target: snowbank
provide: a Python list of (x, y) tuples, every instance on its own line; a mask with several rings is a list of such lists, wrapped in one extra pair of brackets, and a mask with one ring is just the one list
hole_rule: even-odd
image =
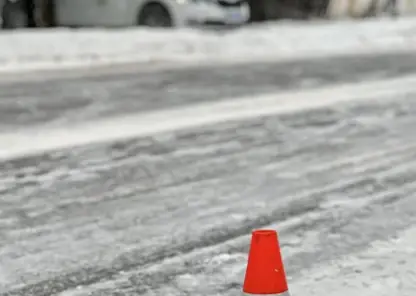
[(416, 47), (416, 19), (402, 18), (396, 20), (380, 18), (366, 21), (310, 22), (289, 22), (273, 23), (227, 31), (203, 31), (195, 29), (180, 29), (173, 31), (154, 30), (133, 28), (125, 29), (65, 29), (28, 31), (0, 32), (0, 72), (58, 68), (64, 67), (93, 66), (129, 62), (150, 63), (195, 63), (232, 62), (271, 59), (285, 59), (343, 54), (366, 53), (394, 51), (413, 51)]

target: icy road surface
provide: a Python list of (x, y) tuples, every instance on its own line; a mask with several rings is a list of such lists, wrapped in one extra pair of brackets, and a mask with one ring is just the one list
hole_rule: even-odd
[(236, 121), (124, 141), (58, 151), (37, 156), (0, 162), (0, 295), (72, 296), (103, 295), (240, 295), (251, 229), (271, 226), (279, 231), (292, 295), (329, 295), (413, 296), (415, 292), (416, 212), (416, 102), (414, 93), (382, 100), (371, 100), (242, 121)]
[(416, 72), (416, 53), (403, 54), (394, 53), (347, 57), (337, 57), (321, 59), (309, 59), (277, 63), (279, 62), (250, 63), (235, 65), (216, 65), (170, 70), (140, 71), (140, 68), (126, 73), (121, 72), (98, 76), (87, 72), (77, 72), (78, 78), (59, 78), (55, 79), (39, 77), (34, 81), (3, 82), (0, 86), (0, 131), (13, 130), (17, 127), (24, 127), (39, 124), (58, 125), (92, 120), (104, 117), (176, 107), (197, 103), (219, 101), (229, 98), (247, 95), (256, 95), (294, 89), (305, 89), (325, 86), (337, 83), (355, 82), (399, 76)]

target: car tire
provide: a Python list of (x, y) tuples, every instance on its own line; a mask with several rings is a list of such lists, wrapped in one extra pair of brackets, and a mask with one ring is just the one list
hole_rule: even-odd
[(10, 29), (27, 28), (29, 24), (29, 22), (27, 14), (20, 2), (13, 3), (9, 2), (8, 2), (3, 6), (2, 13), (2, 28), (5, 29)]
[(165, 8), (162, 4), (156, 3), (151, 3), (146, 5), (145, 5), (139, 14), (138, 21), (138, 26), (155, 27), (172, 27), (173, 23), (172, 18), (167, 8)]

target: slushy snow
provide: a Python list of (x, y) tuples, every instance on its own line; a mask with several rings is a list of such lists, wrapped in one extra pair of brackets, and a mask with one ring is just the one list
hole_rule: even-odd
[(416, 47), (416, 18), (404, 17), (399, 19), (381, 18), (363, 21), (347, 21), (285, 22), (243, 27), (239, 29), (214, 31), (193, 29), (161, 30), (154, 30), (138, 28), (114, 29), (73, 29), (61, 28), (48, 30), (0, 32), (0, 72), (43, 69), (54, 69), (64, 67), (84, 67), (119, 63), (174, 64), (225, 62), (292, 59), (310, 57), (320, 57), (348, 54), (405, 51), (414, 51)]

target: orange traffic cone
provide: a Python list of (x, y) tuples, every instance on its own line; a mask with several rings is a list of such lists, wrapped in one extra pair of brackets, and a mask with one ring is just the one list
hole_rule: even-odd
[(278, 240), (277, 232), (273, 230), (254, 230), (252, 236), (243, 289), (243, 292), (250, 294), (281, 294), (288, 295), (288, 287), (283, 262), (281, 257), (280, 248)]

